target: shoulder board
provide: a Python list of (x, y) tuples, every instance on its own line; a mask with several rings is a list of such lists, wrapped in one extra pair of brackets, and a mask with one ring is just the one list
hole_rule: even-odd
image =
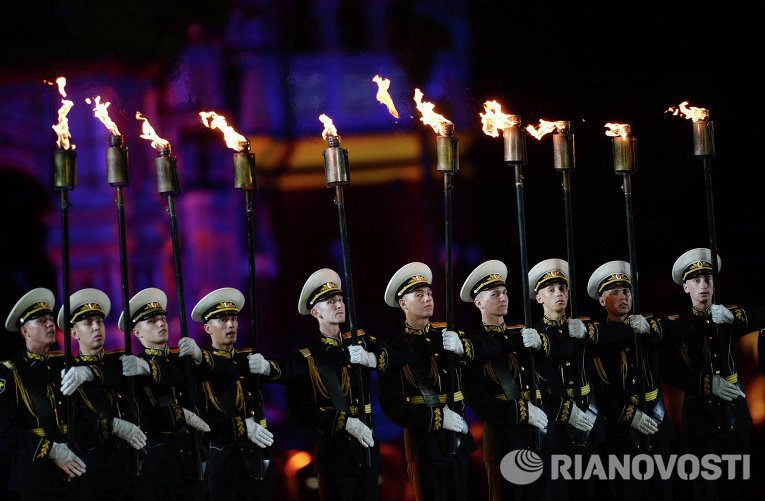
[[(342, 338), (345, 339), (349, 339), (351, 336), (351, 332), (346, 332), (342, 334)], [(364, 329), (357, 329), (357, 335), (360, 336), (364, 336), (365, 334), (363, 330)]]
[(62, 357), (64, 356), (64, 352), (60, 350), (56, 350), (54, 351), (50, 351), (49, 354), (49, 359), (52, 358), (57, 358)]
[(104, 350), (104, 355), (107, 355), (124, 354), (124, 349), (116, 349), (112, 350)]
[(734, 309), (739, 308), (738, 305), (732, 304), (727, 304), (724, 306), (728, 309)]
[(175, 347), (177, 348), (170, 348), (168, 351), (168, 353), (173, 354), (178, 354), (179, 352), (179, 348)]
[(252, 352), (252, 348), (250, 347), (246, 347), (244, 348), (239, 348), (235, 349), (235, 353), (239, 354), (240, 353), (248, 353), (248, 354)]
[(303, 357), (308, 358), (310, 358), (312, 355), (309, 348), (302, 348), (304, 349), (300, 349), (299, 351)]
[(521, 330), (526, 327), (525, 325), (521, 324), (516, 324), (514, 325), (510, 325), (506, 326), (506, 330), (513, 330), (513, 331), (517, 330)]
[(671, 315), (667, 316), (667, 319), (672, 320), (677, 320), (681, 317), (679, 315), (675, 314), (676, 315)]
[(591, 321), (592, 320), (591, 317), (587, 316), (581, 316), (577, 318), (583, 322), (587, 321)]
[(448, 325), (444, 322), (432, 322), (431, 325), (434, 328), (446, 328), (447, 326)]

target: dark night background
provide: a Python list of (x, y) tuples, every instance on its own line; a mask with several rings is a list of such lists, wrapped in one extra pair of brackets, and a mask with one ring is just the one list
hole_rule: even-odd
[[(684, 100), (710, 109), (716, 128), (715, 186), (723, 300), (732, 303), (762, 303), (759, 283), (765, 269), (759, 149), (764, 131), (761, 68), (763, 13), (732, 1), (712, 8), (697, 2), (669, 2), (654, 8), (647, 2), (530, 2), (286, 0), (68, 2), (48, 0), (13, 4), (0, 19), (0, 120), (0, 313), (3, 319), (15, 301), (31, 287), (51, 286), (61, 304), (58, 200), (51, 183), (53, 131), (59, 97), (40, 81), (65, 74), (74, 104), (69, 123), (78, 154), (79, 187), (71, 193), (72, 288), (103, 288), (112, 298), (110, 349), (124, 346), (115, 325), (121, 305), (113, 193), (103, 175), (107, 133), (81, 100), (101, 93), (131, 150), (131, 184), (126, 190), (132, 292), (154, 285), (168, 292), (172, 317), (177, 304), (164, 202), (154, 189), (153, 153), (132, 117), (139, 108), (174, 146), (183, 191), (178, 198), (188, 311), (208, 290), (229, 285), (247, 289), (245, 228), (241, 195), (232, 189), (231, 156), (219, 135), (201, 128), (196, 112), (214, 108), (254, 142), (260, 188), (255, 196), (261, 348), (269, 355), (282, 357), (314, 336), (314, 321), (296, 315), (295, 304), (304, 279), (314, 270), (326, 266), (342, 270), (336, 215), (323, 175), (320, 112), (332, 116), (350, 154), (352, 183), (346, 192), (358, 315), (365, 330), (385, 340), (400, 325), (401, 314), (385, 306), (381, 298), (390, 275), (407, 261), (422, 260), (433, 268), (438, 317), (442, 316), (443, 281), (441, 184), (435, 172), (434, 134), (417, 120), (410, 96), (419, 86), (440, 113), (452, 119), (460, 142), (460, 172), (455, 193), (455, 287), (482, 260), (502, 259), (510, 266), (511, 318), (522, 319), (514, 187), (511, 172), (502, 162), (502, 141), (482, 135), (478, 115), (485, 100), (496, 99), (526, 121), (571, 119), (576, 135), (577, 167), (573, 177), (579, 303), (582, 314), (598, 315), (598, 305), (585, 294), (586, 278), (603, 261), (628, 258), (620, 180), (613, 172), (610, 140), (602, 134), (605, 121), (628, 122), (638, 140), (639, 172), (634, 182), (642, 310), (659, 314), (673, 313), (687, 303), (681, 289), (671, 281), (671, 264), (686, 249), (708, 245), (702, 163), (692, 156), (691, 123), (662, 112)], [(526, 200), (530, 265), (550, 257), (566, 257), (560, 175), (552, 169), (552, 140), (527, 138)], [(755, 374), (754, 335), (743, 340), (739, 363), (754, 420), (753, 449), (761, 445), (765, 412), (765, 379)], [(310, 450), (310, 434), (294, 433), (279, 387), (264, 390), (284, 463), (299, 449)], [(377, 412), (378, 436), (388, 443), (386, 495), (410, 496), (401, 482), (399, 431)], [(401, 119), (395, 122), (375, 100), (374, 73), (388, 77)], [(458, 321), (475, 320), (473, 308), (455, 301)], [(1, 346), (4, 359), (18, 338), (5, 332)], [(299, 488), (286, 478), (284, 492), (293, 498)], [(202, 329), (190, 322), (190, 333), (204, 344)], [(248, 343), (247, 321), (240, 328), (242, 347)], [(751, 471), (762, 467), (762, 454), (756, 453)], [(679, 399), (669, 407), (678, 423)], [(171, 341), (179, 336), (176, 318)], [(478, 464), (475, 485), (482, 488)]]

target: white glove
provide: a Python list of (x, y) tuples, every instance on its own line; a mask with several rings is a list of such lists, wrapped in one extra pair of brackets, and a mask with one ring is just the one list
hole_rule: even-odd
[(468, 433), (468, 426), (466, 422), (463, 417), (453, 411), (446, 406), (443, 409), (443, 428), (449, 430), (461, 433)]
[(647, 435), (651, 435), (658, 431), (658, 426), (655, 420), (639, 410), (636, 410), (631, 423), (632, 427), (642, 433)]
[(270, 375), (271, 370), (271, 366), (269, 362), (259, 353), (249, 354), (247, 357), (249, 368), (250, 373), (255, 374), (267, 376)]
[(254, 443), (259, 447), (264, 448), (273, 445), (273, 434), (265, 428), (258, 424), (253, 417), (249, 417), (245, 421), (247, 428), (247, 433), (248, 439)]
[(731, 311), (725, 307), (714, 303), (711, 307), (711, 314), (713, 322), (717, 324), (730, 324), (734, 322), (734, 317)]
[(209, 425), (196, 414), (193, 412), (183, 407), (184, 417), (187, 425), (200, 431), (209, 433), (210, 429)]
[(356, 418), (351, 417), (346, 420), (346, 431), (360, 442), (362, 446), (366, 448), (374, 445), (372, 430), (368, 427), (360, 420)]
[(150, 368), (148, 362), (141, 358), (134, 355), (122, 355), (120, 359), (122, 363), (122, 371), (124, 376), (138, 376), (150, 374)]
[(539, 429), (545, 429), (548, 423), (548, 419), (544, 411), (530, 402), (527, 403), (528, 409), (528, 424), (535, 427)]
[(94, 377), (92, 371), (87, 366), (73, 366), (67, 370), (62, 368), (61, 377), (62, 375), (61, 390), (62, 394), (66, 396), (73, 394), (80, 385), (87, 381), (92, 381)]
[(115, 435), (124, 440), (133, 448), (139, 450), (146, 446), (146, 436), (139, 427), (132, 423), (118, 418), (113, 418), (112, 430)]
[(540, 336), (536, 329), (530, 328), (525, 328), (521, 331), (523, 339), (523, 343), (525, 347), (534, 349), (539, 350), (542, 346), (542, 341)]
[(640, 334), (648, 334), (650, 331), (650, 326), (648, 322), (644, 316), (637, 314), (633, 314), (628, 317), (629, 324), (635, 333)]
[(86, 470), (86, 466), (84, 462), (72, 452), (66, 444), (53, 442), (48, 457), (71, 478), (82, 475)]
[(712, 383), (712, 394), (725, 401), (732, 401), (740, 396), (744, 396), (738, 386), (730, 383), (718, 375), (714, 375)]
[(584, 323), (579, 319), (572, 318), (568, 320), (568, 333), (571, 338), (581, 339), (585, 337), (586, 332), (586, 328)]
[(457, 355), (460, 356), (464, 354), (464, 347), (457, 333), (454, 331), (443, 329), (442, 332), (443, 346), (443, 350), (452, 352)]
[(377, 360), (375, 354), (367, 351), (362, 347), (357, 345), (350, 345), (348, 349), (350, 357), (350, 362), (353, 364), (359, 364), (371, 368), (377, 368)]
[(586, 413), (580, 409), (575, 403), (573, 403), (571, 413), (569, 417), (568, 422), (573, 427), (582, 431), (590, 431), (594, 424), (587, 418)]
[(202, 352), (193, 338), (188, 337), (184, 337), (180, 339), (178, 344), (179, 352), (179, 356), (189, 356), (193, 359), (196, 364), (201, 364), (203, 360), (202, 356)]

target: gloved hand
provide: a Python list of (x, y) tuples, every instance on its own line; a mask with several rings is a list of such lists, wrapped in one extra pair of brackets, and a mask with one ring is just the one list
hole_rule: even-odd
[(81, 384), (87, 381), (92, 381), (94, 377), (92, 371), (87, 366), (74, 366), (67, 369), (62, 369), (61, 375), (62, 377), (61, 387), (60, 388), (63, 395), (67, 396), (73, 394)]
[(572, 318), (567, 321), (568, 325), (568, 333), (571, 338), (581, 339), (585, 337), (586, 332), (586, 328), (584, 323), (580, 319)]
[(122, 371), (124, 376), (137, 376), (150, 374), (150, 368), (148, 362), (134, 355), (122, 355), (120, 359), (122, 363)]
[(348, 349), (350, 357), (350, 362), (353, 364), (357, 364), (365, 366), (371, 368), (377, 368), (377, 360), (375, 354), (367, 351), (363, 347), (356, 345), (350, 345)]
[(259, 447), (264, 448), (273, 445), (273, 434), (268, 430), (257, 423), (253, 417), (245, 419), (247, 430), (248, 439), (254, 443)]
[(443, 329), (442, 332), (443, 348), (445, 351), (449, 351), (459, 356), (464, 355), (464, 347), (457, 333), (454, 331)]
[(587, 413), (583, 411), (574, 403), (572, 407), (571, 413), (569, 417), (568, 422), (573, 427), (582, 431), (590, 431), (594, 424), (587, 418), (586, 414)]
[(717, 304), (713, 304), (711, 307), (711, 314), (713, 322), (717, 324), (731, 324), (734, 320), (734, 316), (732, 312), (724, 306)]
[(644, 316), (637, 314), (633, 314), (628, 317), (629, 324), (635, 333), (640, 334), (648, 334), (650, 331), (650, 326), (648, 322)]
[(536, 329), (530, 328), (525, 328), (521, 331), (523, 339), (523, 343), (525, 347), (534, 349), (539, 350), (542, 346), (542, 341), (540, 336)]
[(209, 433), (210, 429), (209, 425), (196, 414), (188, 409), (183, 408), (184, 416), (187, 425), (200, 431)]
[(548, 419), (544, 411), (530, 402), (527, 403), (528, 409), (528, 424), (537, 428), (542, 429), (546, 428), (548, 423)]
[(642, 433), (647, 435), (651, 435), (658, 431), (658, 425), (655, 420), (639, 410), (636, 410), (631, 423), (632, 427)]
[(372, 430), (368, 427), (360, 420), (356, 418), (351, 417), (346, 420), (346, 426), (345, 428), (348, 433), (359, 441), (363, 447), (372, 447), (374, 444)]
[(249, 354), (247, 357), (249, 368), (250, 373), (255, 374), (267, 376), (270, 375), (271, 369), (271, 364), (259, 353), (255, 353), (253, 354)]
[(743, 395), (738, 386), (728, 382), (723, 378), (714, 374), (712, 384), (712, 394), (725, 401), (731, 401)]
[(443, 428), (449, 430), (461, 433), (468, 433), (468, 427), (466, 422), (463, 417), (453, 411), (446, 406), (443, 409)]
[(82, 475), (86, 470), (86, 464), (70, 450), (66, 443), (59, 443), (53, 442), (48, 457), (71, 478)]
[(185, 337), (180, 339), (178, 346), (179, 350), (179, 356), (189, 356), (193, 359), (196, 364), (201, 364), (203, 360), (202, 357), (202, 352), (193, 338)]
[(139, 450), (146, 446), (146, 436), (139, 427), (132, 423), (118, 418), (113, 419), (112, 429), (113, 433), (128, 443), (132, 448)]

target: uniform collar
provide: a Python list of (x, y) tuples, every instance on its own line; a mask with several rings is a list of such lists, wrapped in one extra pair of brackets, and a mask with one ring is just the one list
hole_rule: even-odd
[(99, 362), (103, 360), (103, 349), (96, 354), (94, 355), (79, 355), (77, 358), (78, 361), (85, 362)]
[(499, 325), (493, 325), (483, 324), (483, 328), (485, 332), (504, 333), (506, 330), (506, 325), (507, 324), (503, 323)]
[(213, 348), (212, 350), (212, 354), (216, 356), (218, 356), (229, 359), (233, 358), (234, 354), (235, 351), (233, 347), (232, 348), (227, 350), (225, 349), (221, 349)]
[(710, 312), (711, 306), (707, 308), (707, 309), (703, 311), (696, 308), (692, 306), (691, 309), (693, 316), (704, 317), (705, 317), (709, 316)]
[(425, 335), (431, 331), (432, 327), (430, 321), (425, 327), (421, 329), (412, 327), (408, 324), (405, 324), (405, 333), (415, 335)]
[(29, 360), (34, 361), (47, 362), (49, 355), (48, 353), (44, 354), (41, 354), (29, 351), (30, 350), (25, 350), (25, 355), (23, 356)]
[(321, 334), (320, 342), (323, 344), (330, 346), (339, 347), (342, 345), (342, 341), (336, 338), (328, 336)]
[(151, 356), (165, 356), (169, 353), (169, 348), (166, 344), (165, 347), (161, 348), (145, 348), (144, 351), (145, 354)]
[(544, 315), (543, 320), (546, 325), (556, 327), (560, 327), (564, 325), (567, 321), (567, 317), (565, 315), (560, 318), (561, 319), (556, 320), (550, 319)]

